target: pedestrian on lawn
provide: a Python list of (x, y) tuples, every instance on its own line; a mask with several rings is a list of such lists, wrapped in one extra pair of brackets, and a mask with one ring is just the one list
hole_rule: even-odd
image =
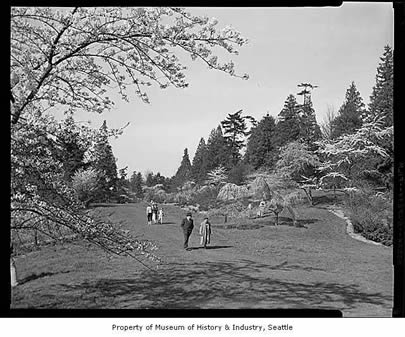
[(154, 225), (155, 224), (156, 224), (158, 220), (158, 205), (155, 203), (152, 204), (152, 209), (153, 214), (152, 216)]
[(210, 239), (212, 232), (211, 224), (210, 223), (208, 219), (208, 217), (205, 217), (202, 223), (200, 224), (199, 233), (201, 236), (200, 244), (206, 249), (208, 244), (210, 243)]
[(152, 223), (152, 206), (150, 205), (149, 204), (146, 208), (147, 221), (148, 225), (151, 225)]
[(189, 238), (191, 234), (194, 227), (194, 225), (191, 212), (187, 212), (186, 216), (187, 217), (183, 219), (181, 223), (181, 227), (183, 231), (184, 241), (183, 247), (188, 250), (188, 244)]

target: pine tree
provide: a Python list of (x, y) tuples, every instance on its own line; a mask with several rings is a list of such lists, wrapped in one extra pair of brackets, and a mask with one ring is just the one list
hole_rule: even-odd
[(137, 198), (141, 198), (141, 200), (144, 196), (143, 187), (142, 189), (143, 181), (142, 173), (134, 171), (130, 179), (130, 190), (134, 193)]
[(274, 143), (275, 129), (276, 127), (274, 118), (268, 114), (259, 121), (256, 127), (252, 128), (250, 136), (247, 143), (247, 149), (244, 157), (244, 161), (249, 164), (255, 169), (265, 166), (271, 167), (275, 164), (276, 151)]
[(204, 138), (201, 138), (195, 154), (192, 163), (192, 177), (195, 182), (199, 184), (203, 183), (206, 180), (207, 176), (207, 163), (208, 159), (207, 154), (207, 146), (205, 142)]
[(192, 166), (191, 165), (188, 153), (188, 149), (186, 148), (185, 147), (182, 160), (180, 166), (177, 171), (174, 177), (173, 178), (173, 183), (174, 187), (178, 187), (182, 186), (185, 182), (191, 179)]
[(300, 121), (299, 108), (298, 104), (294, 95), (290, 94), (285, 101), (284, 106), (278, 116), (278, 122), (275, 127), (274, 144), (278, 149), (290, 142), (298, 140), (300, 136)]
[(303, 104), (299, 105), (300, 117), (300, 131), (299, 140), (309, 145), (311, 151), (316, 148), (315, 142), (321, 138), (322, 134), (321, 130), (316, 120), (316, 116), (313, 107), (311, 96), (311, 90), (312, 90), (318, 87), (309, 83), (302, 83), (296, 86), (303, 88), (298, 94), (303, 96)]
[(111, 197), (114, 194), (117, 180), (117, 170), (116, 161), (112, 151), (111, 145), (109, 144), (108, 137), (108, 129), (105, 120), (100, 129), (100, 135), (96, 143), (94, 148), (95, 158), (91, 166), (100, 172), (99, 183), (99, 187), (97, 193), (97, 197), (98, 201), (108, 201)]
[[(365, 121), (372, 121), (379, 117), (383, 119), (383, 127), (393, 127), (393, 52), (390, 46), (384, 46), (384, 53), (377, 69), (376, 80), (376, 84), (370, 97), (369, 111), (364, 117)], [(379, 141), (379, 145), (390, 155), (384, 158), (379, 158), (374, 166), (385, 178), (385, 182), (387, 187), (391, 188), (393, 183), (393, 156), (394, 152), (393, 147), (393, 137)]]
[(361, 127), (362, 123), (362, 117), (364, 113), (364, 108), (365, 106), (359, 92), (356, 87), (355, 83), (353, 81), (350, 86), (346, 92), (345, 101), (339, 110), (338, 115), (332, 122), (332, 138), (336, 138), (340, 136), (345, 134), (349, 134), (353, 133)]
[(221, 122), (221, 124), (224, 130), (224, 137), (228, 146), (231, 159), (230, 164), (232, 166), (236, 165), (241, 159), (241, 155), (240, 151), (244, 146), (246, 136), (249, 135), (247, 128), (246, 120), (249, 119), (254, 122), (253, 118), (249, 116), (241, 116), (243, 110), (240, 110), (235, 113), (228, 115), (225, 120)]
[(84, 167), (86, 165), (83, 163), (84, 155), (86, 149), (80, 145), (80, 135), (74, 120), (72, 116), (68, 116), (64, 121), (61, 128), (56, 137), (56, 145), (54, 149), (56, 159), (62, 162), (64, 174), (64, 178), (66, 181), (70, 181), (74, 173), (79, 169)]
[(230, 156), (228, 147), (225, 139), (222, 132), (220, 124), (217, 128), (212, 130), (208, 139), (207, 146), (207, 156), (208, 160), (207, 165), (207, 171), (210, 171), (220, 166), (226, 167), (230, 167)]
[(385, 126), (392, 126), (393, 124), (393, 52), (390, 46), (384, 46), (384, 54), (380, 59), (381, 61), (377, 69), (376, 80), (376, 84), (373, 88), (372, 95), (370, 96), (369, 113), (369, 118), (384, 117)]
[(129, 201), (130, 183), (130, 182), (127, 178), (128, 173), (127, 172), (128, 167), (127, 166), (118, 170), (118, 178), (116, 182), (116, 196), (118, 200), (118, 202), (123, 203)]

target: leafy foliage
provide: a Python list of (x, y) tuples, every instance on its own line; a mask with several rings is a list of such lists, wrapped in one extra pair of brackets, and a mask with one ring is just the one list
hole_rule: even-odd
[(358, 131), (353, 134), (348, 134), (340, 137), (336, 140), (328, 141), (321, 141), (317, 143), (319, 147), (318, 153), (323, 159), (322, 163), (319, 168), (323, 175), (320, 180), (320, 183), (323, 184), (328, 180), (337, 178), (346, 182), (344, 185), (350, 187), (354, 185), (356, 180), (361, 179), (365, 172), (362, 166), (368, 161), (389, 156), (386, 150), (377, 143), (383, 139), (392, 138), (393, 127), (384, 128), (382, 118), (364, 124)]
[(219, 187), (220, 186), (226, 181), (228, 177), (227, 178), (226, 169), (222, 166), (220, 166), (215, 169), (209, 172), (208, 174), (208, 178), (206, 182), (207, 185), (211, 185)]
[(94, 199), (94, 194), (97, 189), (98, 184), (99, 174), (95, 169), (91, 168), (85, 169), (81, 168), (75, 172), (72, 178), (72, 186), (76, 193), (79, 200), (85, 204), (85, 207), (88, 207), (89, 203)]
[(320, 164), (319, 159), (316, 154), (309, 150), (309, 146), (307, 144), (298, 142), (291, 142), (285, 146), (281, 149), (280, 158), (276, 164), (276, 168), (279, 173), (293, 180), (298, 182), (303, 180), (303, 176), (309, 177), (315, 174), (317, 168)]
[(362, 234), (365, 237), (370, 240), (383, 243), (385, 245), (392, 245), (393, 235), (393, 227), (392, 220), (393, 205), (392, 198), (389, 194), (377, 193), (371, 190), (363, 190), (363, 189), (353, 195), (347, 205), (350, 211), (350, 217), (355, 231)]

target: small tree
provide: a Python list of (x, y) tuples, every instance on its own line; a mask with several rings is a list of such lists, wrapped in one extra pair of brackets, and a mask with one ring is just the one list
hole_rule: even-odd
[(95, 193), (97, 189), (98, 185), (99, 177), (99, 173), (94, 168), (90, 168), (84, 169), (82, 168), (77, 170), (74, 174), (72, 178), (72, 186), (76, 193), (77, 197), (85, 206), (87, 208), (92, 200), (95, 198)]
[(382, 127), (384, 122), (382, 118), (378, 118), (370, 122), (364, 123), (362, 127), (355, 133), (342, 136), (336, 140), (326, 141), (324, 140), (317, 143), (319, 147), (317, 152), (323, 159), (319, 169), (324, 174), (320, 181), (324, 185), (326, 181), (335, 180), (334, 185), (339, 181), (344, 183), (343, 187), (354, 187), (356, 183), (365, 174), (365, 165), (368, 166), (368, 162), (389, 156), (386, 150), (377, 144), (384, 139), (392, 137), (393, 127)]
[(208, 178), (206, 181), (207, 186), (208, 185), (212, 185), (216, 187), (219, 187), (226, 182), (227, 178), (226, 169), (222, 166), (220, 166), (215, 169), (211, 171), (207, 174)]
[(281, 149), (280, 158), (276, 164), (276, 169), (278, 173), (300, 184), (300, 186), (306, 193), (309, 202), (312, 206), (313, 201), (312, 194), (312, 189), (317, 188), (316, 179), (317, 169), (320, 164), (318, 156), (313, 152), (309, 150), (308, 144), (297, 142), (292, 142)]

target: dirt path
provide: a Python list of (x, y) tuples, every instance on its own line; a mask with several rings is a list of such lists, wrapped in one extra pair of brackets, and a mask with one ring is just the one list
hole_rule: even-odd
[(281, 225), (275, 228), (272, 216), (242, 225), (237, 222), (224, 225), (220, 219), (213, 219), (213, 235), (210, 250), (199, 249), (198, 226), (202, 219), (197, 215), (195, 228), (190, 240), (191, 251), (182, 250), (182, 235), (179, 224), (183, 211), (173, 206), (165, 206), (165, 224), (146, 226), (143, 204), (132, 204), (100, 209), (101, 212), (112, 213), (111, 217), (123, 221), (123, 227), (144, 238), (154, 240), (159, 246), (158, 254), (164, 259), (157, 272), (152, 272), (127, 258), (115, 257), (109, 260), (98, 250), (90, 246), (68, 245), (62, 247), (49, 247), (16, 260), (21, 284), (15, 289), (13, 307), (72, 308), (219, 308), (227, 309), (246, 308), (326, 308), (343, 310), (344, 316), (391, 316), (392, 298), (392, 248), (373, 245), (355, 240), (346, 234), (345, 222), (324, 208), (299, 208), (300, 228), (293, 227), (288, 219), (281, 216)]

